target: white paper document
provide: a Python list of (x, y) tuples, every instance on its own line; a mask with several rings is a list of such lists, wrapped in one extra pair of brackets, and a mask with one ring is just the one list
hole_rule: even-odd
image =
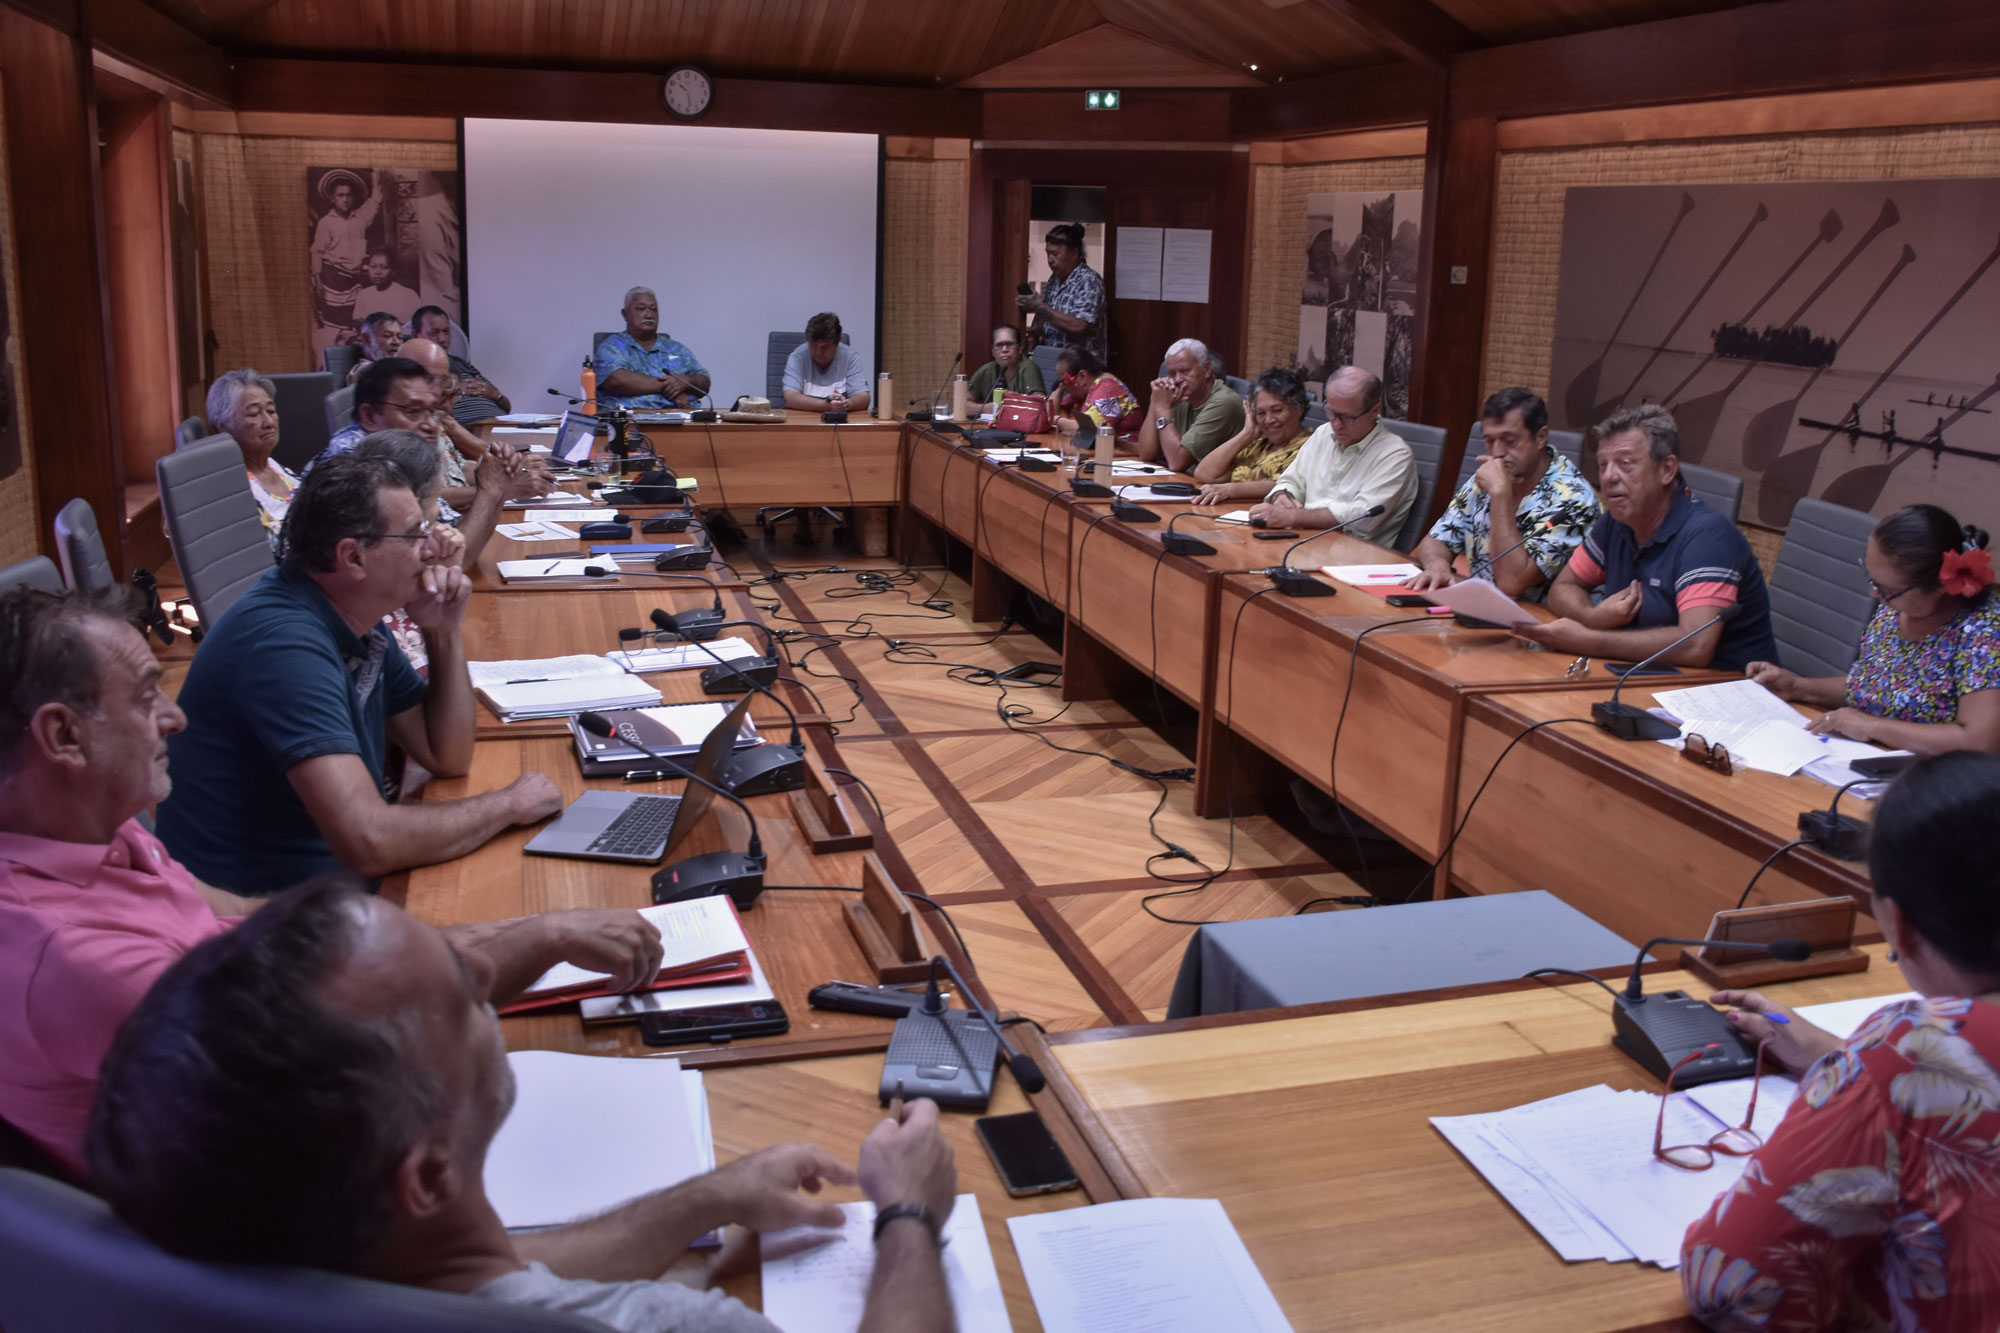
[(1601, 1085), (1503, 1111), (1454, 1117), (1431, 1117), (1431, 1123), (1566, 1261), (1602, 1260), (1629, 1261), (1633, 1253), (1608, 1231), (1531, 1156), (1512, 1142), (1503, 1131), (1508, 1118), (1544, 1114), (1571, 1100), (1593, 1101)]
[(1655, 690), (1654, 701), (1673, 716), (1685, 720), (1699, 719), (1708, 723), (1777, 721), (1803, 727), (1805, 720), (1795, 708), (1764, 686), (1747, 679), (1691, 687)]
[(527, 522), (583, 523), (613, 520), (619, 511), (611, 508), (572, 508), (551, 510), (529, 510), (523, 517)]
[(592, 502), (590, 497), (572, 492), (557, 490), (538, 497), (531, 497), (507, 501), (503, 507), (510, 509), (531, 508), (538, 506), (571, 508), (589, 506)]
[(1160, 279), (1160, 299), (1174, 302), (1207, 303), (1210, 298), (1210, 270), (1212, 231), (1205, 229), (1166, 228), (1164, 232)]
[(1403, 563), (1340, 566), (1330, 565), (1322, 566), (1321, 571), (1331, 577), (1356, 586), (1371, 587), (1399, 585), (1422, 571), (1414, 563)]
[[(866, 1201), (840, 1205), (846, 1219), (839, 1231), (801, 1227), (762, 1235), (762, 1314), (786, 1333), (854, 1333), (860, 1327), (874, 1263), (873, 1225), (876, 1207)], [(975, 1194), (961, 1194), (943, 1228), (942, 1264), (959, 1333), (1011, 1333), (1011, 1324)]]
[(1141, 483), (1123, 485), (1115, 488), (1115, 492), (1120, 499), (1132, 503), (1192, 503), (1195, 497), (1187, 494), (1161, 494), (1150, 485)]
[(1247, 509), (1240, 509), (1214, 515), (1216, 521), (1221, 522), (1241, 524), (1248, 524), (1251, 510)]
[(748, 981), (676, 988), (630, 994), (584, 998), (579, 1004), (581, 1019), (586, 1024), (636, 1021), (640, 1014), (751, 1003), (772, 1000), (775, 996), (754, 950), (750, 957), (752, 975)]
[(1122, 227), (1116, 228), (1116, 249), (1111, 288), (1121, 300), (1162, 300), (1162, 261), (1164, 245), (1164, 229), (1153, 227)]
[(1291, 1327), (1218, 1199), (1151, 1198), (1120, 1201), (1066, 1211), (1010, 1217), (1007, 1222), (1038, 1314), (1047, 1333), (1278, 1333)]
[[(618, 570), (617, 562), (609, 557), (551, 559), (528, 559), (497, 562), (497, 569), (502, 579), (508, 582), (616, 577)], [(603, 572), (595, 576), (589, 575), (587, 571), (594, 568)]]
[(1727, 749), (1735, 766), (1751, 768), (1790, 777), (1806, 765), (1827, 756), (1826, 742), (1800, 726), (1785, 722), (1750, 719), (1723, 721), (1683, 720), (1679, 737), (1664, 738), (1659, 742), (1679, 749), (1690, 735), (1700, 735), (1707, 743)]
[(553, 414), (541, 413), (516, 413), (503, 414), (494, 419), (498, 422), (517, 425), (535, 423), (554, 423), (560, 419)]
[(1442, 588), (1431, 589), (1425, 595), (1435, 602), (1447, 606), (1457, 613), (1503, 626), (1536, 620), (1534, 616), (1486, 579), (1466, 579)]
[(612, 675), (596, 674), (554, 679), (517, 678), (511, 681), (475, 686), (476, 692), (504, 722), (574, 715), (584, 711), (656, 706), (663, 702), (660, 690), (638, 677), (621, 671)]
[(634, 651), (618, 650), (605, 655), (609, 662), (635, 674), (656, 673), (697, 667), (704, 668), (715, 665), (717, 657), (729, 662), (762, 656), (760, 648), (745, 639), (720, 637), (702, 645), (684, 644)]
[(540, 681), (570, 680), (590, 676), (618, 677), (625, 674), (623, 666), (605, 656), (580, 654), (549, 658), (467, 662), (468, 677), (475, 688)]
[[(666, 972), (737, 952), (747, 952), (750, 946), (732, 902), (726, 895), (713, 896), (640, 908), (638, 914), (659, 929), (663, 950), (660, 971)], [(604, 982), (608, 975), (561, 961), (525, 989), (527, 994)]]
[(514, 1108), (497, 1134), (486, 1158), (486, 1191), (503, 1223), (510, 1228), (557, 1225), (592, 1215), (699, 1174), (708, 1158), (697, 1137), (681, 1069), (675, 1059), (596, 1057), (545, 1051), (521, 1051), (508, 1054), (517, 1090)]
[(1917, 992), (1907, 991), (1900, 993), (1800, 1007), (1795, 1011), (1799, 1016), (1844, 1040), (1852, 1036), (1869, 1017), (1879, 1010), (1892, 1004), (1919, 998)]
[(1122, 476), (1165, 475), (1172, 470), (1160, 465), (1132, 459), (1117, 459), (1113, 461), (1112, 470), (1114, 476)]
[[(530, 542), (559, 541), (575, 542), (579, 535), (577, 531), (549, 521), (534, 520), (522, 522), (495, 525), (496, 534), (514, 541)], [(571, 514), (564, 516), (575, 521), (579, 516)]]
[(516, 426), (495, 426), (490, 433), (495, 436), (526, 437), (548, 437), (552, 440), (557, 433), (556, 427)]

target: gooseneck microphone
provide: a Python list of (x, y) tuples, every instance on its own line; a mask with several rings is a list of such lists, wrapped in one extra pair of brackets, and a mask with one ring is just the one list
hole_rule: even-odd
[(1668, 652), (1713, 627), (1733, 620), (1743, 609), (1740, 602), (1721, 607), (1711, 620), (1682, 635), (1637, 663), (1623, 674), (1609, 701), (1594, 703), (1591, 708), (1592, 721), (1613, 735), (1624, 740), (1665, 740), (1679, 735), (1679, 727), (1636, 706), (1620, 702), (1619, 697), (1624, 683)]
[(1828, 809), (1803, 811), (1798, 815), (1798, 828), (1803, 842), (1829, 855), (1845, 861), (1856, 862), (1866, 859), (1869, 828), (1864, 822), (1852, 816), (1842, 816), (1838, 810), (1840, 800), (1847, 791), (1856, 786), (1880, 782), (1880, 778), (1862, 777), (1849, 782), (1837, 789)]
[(1293, 597), (1310, 597), (1333, 596), (1337, 591), (1333, 586), (1314, 578), (1311, 572), (1292, 568), (1289, 562), (1293, 552), (1303, 545), (1343, 531), (1352, 524), (1381, 515), (1386, 511), (1386, 506), (1378, 503), (1362, 513), (1353, 516), (1319, 532), (1302, 537), (1287, 547), (1279, 563), (1258, 571), (1270, 578), (1282, 594)]
[[(639, 738), (635, 729), (618, 727), (601, 713), (585, 712), (577, 715), (577, 724), (588, 732), (601, 738), (622, 741), (662, 765), (657, 775), (662, 778), (683, 777), (734, 803), (744, 815), (749, 824), (749, 838), (745, 855), (762, 867), (765, 856), (755, 819), (746, 803), (734, 792), (721, 785), (712, 782), (644, 744)], [(644, 780), (639, 774), (627, 773), (627, 780)]]
[(1171, 519), (1162, 535), (1162, 545), (1168, 553), (1191, 556), (1216, 554), (1216, 547), (1196, 537), (1175, 533), (1173, 529), (1178, 522), (1190, 517), (1201, 517), (1209, 519), (1212, 523), (1218, 521), (1214, 515), (1201, 513), (1191, 508), (1177, 514)]
[(964, 354), (962, 347), (955, 356), (939, 389), (926, 408), (914, 410), (907, 414), (907, 420), (920, 423), (934, 423), (939, 434), (960, 433), (957, 427), (949, 422), (939, 420), (938, 402), (949, 388), (957, 366), (963, 362)]
[(937, 988), (937, 968), (941, 964), (957, 986), (967, 1005), (995, 1035), (1002, 1051), (1006, 1054), (1009, 1069), (1024, 1093), (1033, 1094), (1042, 1091), (1046, 1084), (1045, 1078), (1034, 1061), (1013, 1046), (994, 1013), (986, 1008), (946, 955), (938, 954), (933, 957), (930, 985), (926, 992), (924, 1013), (937, 1012), (930, 1008), (930, 996)]
[(1719, 939), (1692, 939), (1676, 937), (1654, 937), (1641, 946), (1621, 998), (1627, 1002), (1635, 1004), (1644, 1003), (1642, 968), (1648, 953), (1658, 944), (1672, 944), (1687, 947), (1715, 947), (1765, 953), (1782, 962), (1792, 963), (1801, 962), (1810, 956), (1811, 947), (1804, 939), (1786, 935), (1767, 942), (1753, 942)]
[(661, 576), (691, 579), (709, 584), (715, 595), (712, 606), (670, 614), (659, 607), (650, 612), (649, 618), (657, 629), (686, 638), (691, 642), (698, 642), (716, 637), (726, 616), (722, 603), (719, 587), (711, 580), (695, 575), (669, 573), (663, 571)]

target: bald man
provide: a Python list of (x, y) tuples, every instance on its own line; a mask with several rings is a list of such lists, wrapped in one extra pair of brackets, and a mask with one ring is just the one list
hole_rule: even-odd
[[(1335, 372), (1325, 384), (1325, 398), (1329, 420), (1316, 430), (1261, 504), (1250, 509), (1251, 518), (1273, 528), (1322, 529), (1345, 523), (1349, 534), (1380, 543), (1395, 539), (1415, 502), (1418, 480), (1414, 459), (1406, 442), (1382, 426), (1380, 406), (1382, 387), (1379, 377), (1361, 367), (1347, 366)], [(1384, 508), (1380, 516), (1362, 517), (1378, 504)]]

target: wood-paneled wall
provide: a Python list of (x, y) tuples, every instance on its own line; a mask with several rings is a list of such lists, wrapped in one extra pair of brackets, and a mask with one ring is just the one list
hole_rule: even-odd
[[(970, 143), (966, 140), (892, 139), (888, 145), (881, 226), (883, 240), (881, 266), (883, 370), (893, 376), (898, 403), (887, 405), (900, 413), (906, 400), (931, 394), (946, 374), (959, 346), (964, 324), (966, 221)], [(983, 344), (965, 348), (969, 365), (981, 364)]]
[[(11, 174), (0, 169), (0, 273), (5, 279), (7, 343), (9, 383), (5, 386), (14, 406), (22, 454), (19, 469), (0, 479), (0, 564), (8, 564), (34, 556), (42, 549), (41, 522), (35, 487), (33, 431), (26, 405), (22, 355), (22, 317), (13, 222)], [(4, 87), (8, 75), (0, 69), (0, 162), (5, 162), (9, 128), (6, 122)], [(0, 49), (0, 66), (4, 66), (5, 49)]]

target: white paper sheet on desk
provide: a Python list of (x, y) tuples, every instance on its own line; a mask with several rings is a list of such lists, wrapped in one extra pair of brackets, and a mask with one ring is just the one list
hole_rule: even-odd
[(1430, 1122), (1566, 1262), (1594, 1260), (1625, 1261), (1633, 1255), (1529, 1155), (1521, 1151), (1501, 1130), (1502, 1121), (1510, 1115), (1528, 1114), (1568, 1098), (1590, 1098), (1596, 1090), (1588, 1089), (1505, 1111), (1454, 1117), (1432, 1117)]
[(1216, 521), (1220, 522), (1242, 524), (1248, 524), (1251, 511), (1247, 509), (1241, 509), (1213, 515)]
[[(749, 951), (750, 946), (732, 902), (725, 894), (644, 907), (638, 913), (658, 930), (662, 946), (661, 972), (684, 967), (729, 953)], [(609, 974), (560, 961), (530, 985), (523, 994), (603, 982)]]
[(1782, 721), (1765, 721), (1752, 718), (1732, 720), (1689, 720), (1681, 723), (1680, 737), (1663, 739), (1659, 742), (1680, 749), (1687, 736), (1698, 734), (1711, 744), (1727, 749), (1735, 765), (1789, 777), (1806, 765), (1827, 755), (1826, 742), (1798, 725)]
[(611, 508), (582, 508), (578, 509), (530, 510), (524, 515), (525, 521), (543, 523), (583, 523), (613, 520), (619, 511)]
[(752, 974), (749, 981), (677, 988), (633, 994), (587, 998), (579, 1002), (581, 1020), (587, 1024), (635, 1021), (640, 1014), (750, 1003), (775, 999), (775, 995), (753, 950), (750, 959)]
[(1331, 577), (1356, 586), (1369, 587), (1399, 585), (1421, 572), (1415, 564), (1405, 562), (1388, 564), (1344, 565), (1339, 566), (1331, 565), (1322, 566), (1320, 571)]
[[(860, 1327), (874, 1264), (874, 1204), (864, 1201), (840, 1205), (846, 1222), (838, 1231), (799, 1227), (762, 1235), (762, 1313), (785, 1333), (853, 1333)], [(943, 1228), (943, 1268), (959, 1333), (1011, 1333), (1011, 1324), (975, 1194), (960, 1194)]]
[(1114, 476), (1160, 475), (1168, 475), (1171, 470), (1160, 465), (1131, 459), (1114, 459), (1112, 469)]
[(510, 682), (567, 680), (590, 676), (616, 677), (624, 674), (626, 668), (608, 656), (581, 654), (548, 658), (482, 661), (467, 662), (469, 680), (475, 688), (503, 685)]
[(490, 433), (496, 436), (503, 435), (516, 437), (523, 436), (555, 436), (558, 429), (554, 426), (495, 426)]
[(1916, 992), (1906, 991), (1893, 994), (1804, 1006), (1796, 1010), (1799, 1016), (1844, 1040), (1851, 1036), (1875, 1012), (1892, 1004), (1919, 998)]
[(1486, 579), (1466, 579), (1448, 586), (1427, 591), (1426, 596), (1460, 614), (1501, 625), (1532, 621), (1536, 618)]
[(591, 1215), (699, 1174), (705, 1163), (677, 1060), (595, 1057), (545, 1051), (519, 1051), (508, 1054), (516, 1085), (515, 1105), (487, 1151), (485, 1189), (503, 1224), (511, 1228), (557, 1225)]
[(1675, 718), (1713, 723), (1756, 721), (1777, 721), (1803, 727), (1807, 721), (1795, 708), (1764, 686), (1747, 678), (1704, 685), (1654, 691), (1654, 701)]
[(507, 501), (503, 507), (510, 509), (532, 509), (539, 506), (570, 508), (589, 506), (592, 502), (589, 497), (572, 492), (557, 490), (541, 496)]
[[(608, 557), (582, 559), (531, 559), (498, 561), (496, 567), (503, 580), (532, 582), (546, 580), (615, 578), (618, 571), (617, 563)], [(601, 570), (602, 574), (592, 575), (585, 572), (592, 567)]]
[[(1807, 765), (1802, 771), (1831, 787), (1840, 788), (1863, 780), (1863, 776), (1852, 769), (1851, 764), (1854, 759), (1868, 757), (1887, 757), (1909, 754), (1907, 750), (1884, 750), (1868, 744), (1830, 736), (1823, 757)], [(1888, 779), (1852, 786), (1849, 797), (1872, 800), (1881, 795), (1888, 785)]]
[(1063, 1211), (1010, 1217), (1007, 1223), (1045, 1333), (1289, 1333), (1291, 1327), (1219, 1200), (1146, 1197)]
[(1195, 498), (1193, 494), (1161, 494), (1148, 484), (1128, 484), (1115, 488), (1115, 492), (1120, 499), (1132, 503), (1192, 503)]
[[(560, 541), (577, 541), (579, 536), (577, 531), (552, 522), (540, 520), (495, 525), (494, 532), (511, 540), (527, 542)], [(574, 520), (577, 515), (565, 515)]]

